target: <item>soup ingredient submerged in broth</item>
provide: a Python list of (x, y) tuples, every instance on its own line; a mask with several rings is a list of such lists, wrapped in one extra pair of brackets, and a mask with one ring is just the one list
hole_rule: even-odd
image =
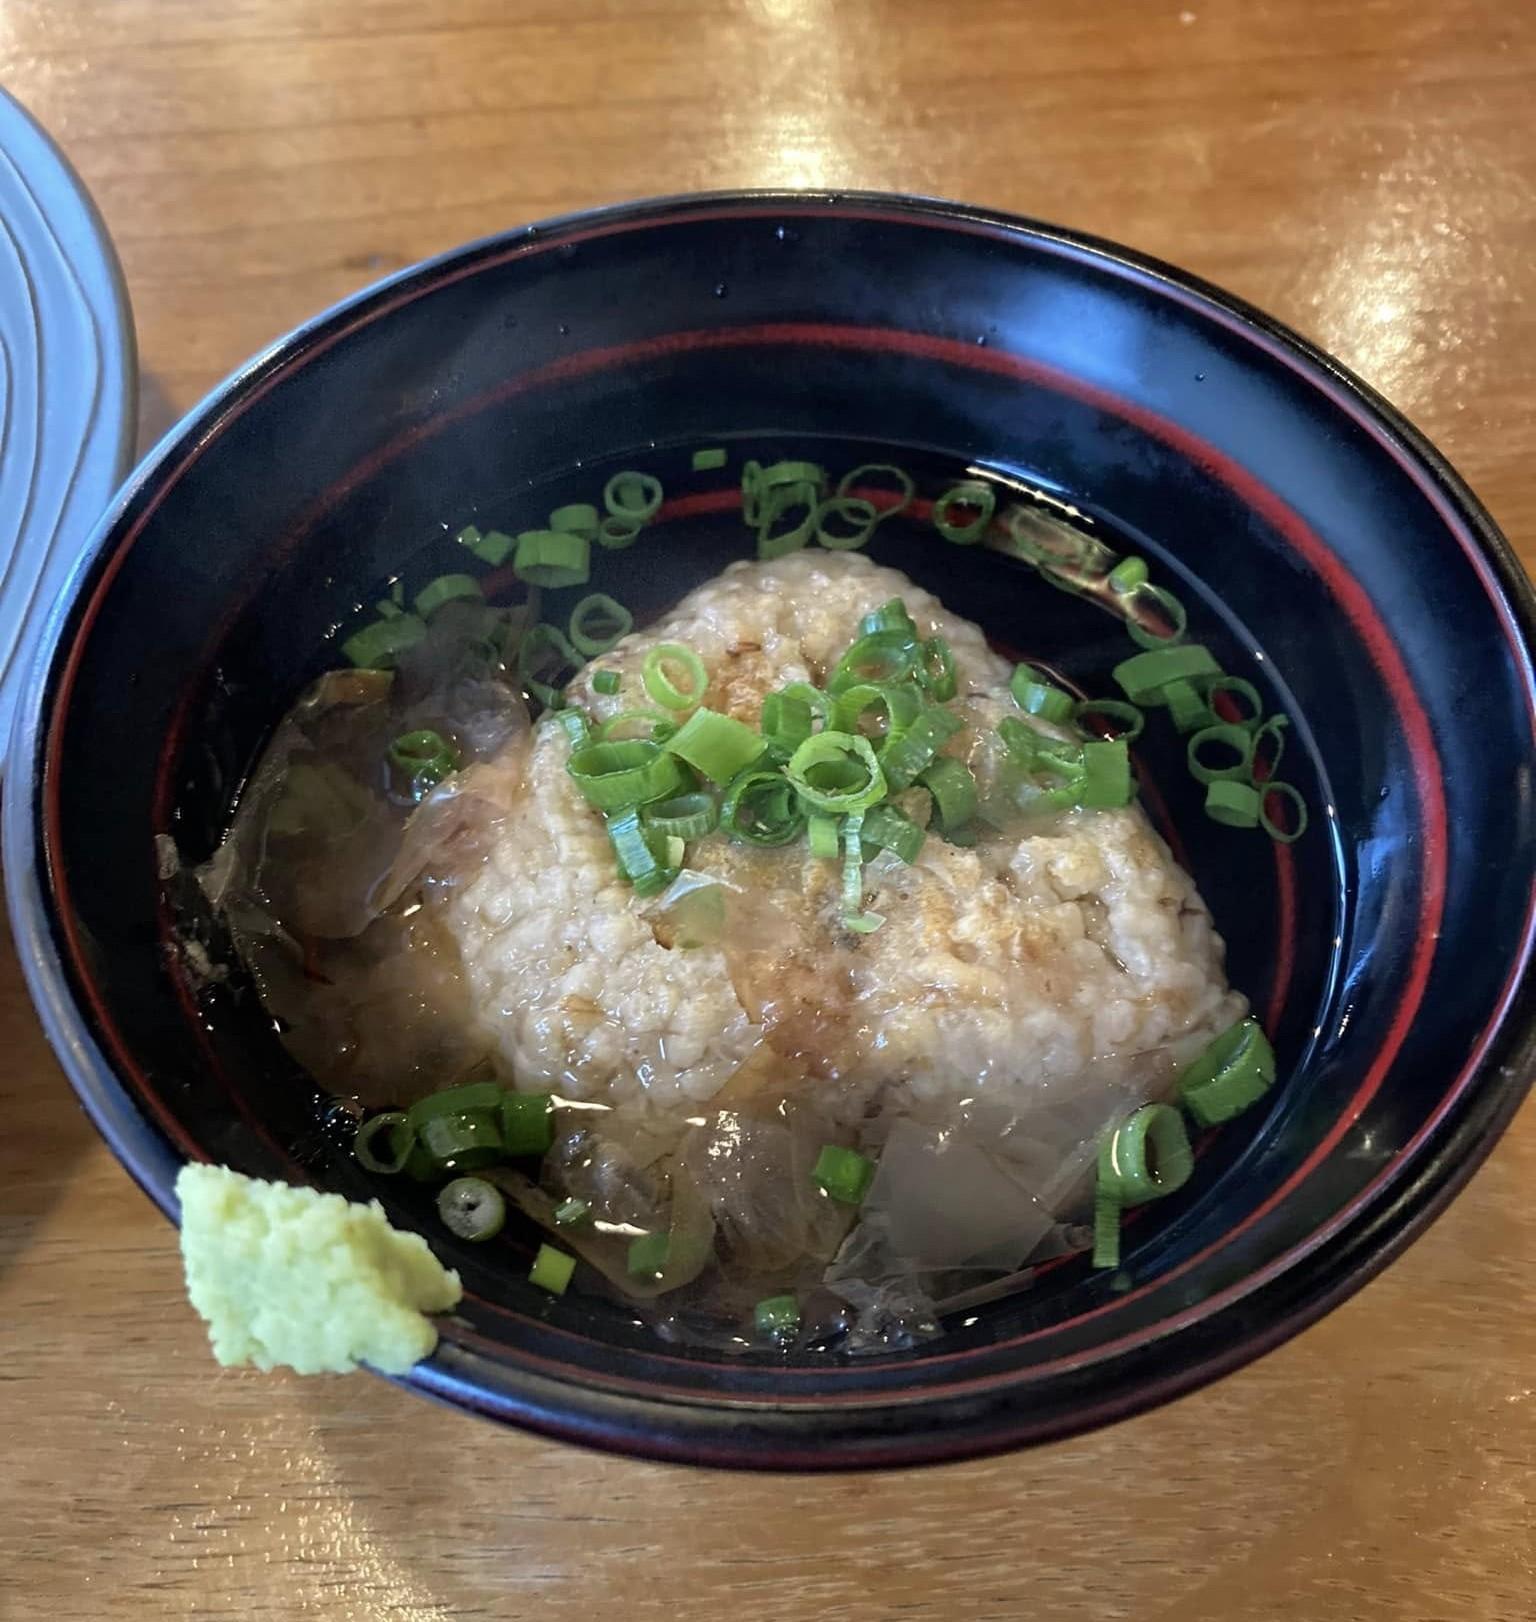
[[(888, 849), (867, 863), (851, 915), (843, 859), (829, 860), (803, 837), (771, 849), (712, 834), (679, 838), (676, 882), (645, 897), (621, 876), (609, 828), (568, 769), (584, 728), (551, 715), (530, 732), (520, 706), (498, 725), (487, 674), (453, 664), (494, 626), (453, 626), (451, 615), (493, 612), (452, 604), (397, 675), (369, 728), (344, 725), (359, 777), (396, 733), (427, 727), (452, 740), (466, 768), (409, 810), (395, 785), (331, 816), (325, 839), (302, 826), (285, 852), (281, 807), (298, 765), (322, 774), (328, 761), (323, 683), (272, 750), (209, 880), (297, 1053), (336, 1089), (394, 1104), (474, 1072), (520, 1095), (557, 1095), (538, 1177), (501, 1166), (481, 1171), (622, 1293), (725, 1326), (787, 1338), (799, 1324), (841, 1301), (860, 1340), (885, 1343), (929, 1326), (933, 1300), (1082, 1241), (1067, 1227), (1087, 1217), (1098, 1147), (1132, 1110), (1171, 1093), (1182, 1069), (1245, 1012), (1221, 974), (1222, 945), (1194, 888), (1136, 806), (1051, 808), (1020, 778), (1006, 729), (1027, 724), (1032, 740), (1071, 736), (1037, 715), (1023, 724), (1009, 665), (926, 591), (858, 554), (815, 551), (732, 568), (580, 671), (566, 695), (598, 728), (640, 708), (628, 732), (678, 723), (694, 703), (759, 729), (765, 697), (799, 681), (823, 685), (864, 618), (899, 597), (923, 638), (942, 637), (953, 654), (957, 729), (941, 750), (975, 775), (979, 805), (963, 846), (931, 831), (909, 864)], [(935, 796), (914, 786), (892, 802), (920, 829), (935, 821)], [(867, 1194), (825, 1169), (854, 1170), (873, 1162)], [(508, 1108), (495, 1086), (461, 1117)], [(688, 690), (682, 713), (655, 711), (679, 683)], [(328, 881), (357, 867), (350, 898)]]

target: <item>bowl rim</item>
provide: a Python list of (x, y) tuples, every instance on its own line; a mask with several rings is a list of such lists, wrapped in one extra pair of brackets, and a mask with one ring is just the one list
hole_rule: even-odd
[[(885, 1423), (854, 1422), (834, 1397), (809, 1411), (707, 1399), (683, 1403), (520, 1371), (516, 1393), (487, 1389), (476, 1353), (447, 1345), (396, 1383), (455, 1404), (558, 1437), (649, 1457), (758, 1468), (835, 1469), (931, 1462), (983, 1454), (1092, 1428), (1189, 1391), (1269, 1351), (1316, 1320), (1387, 1266), (1446, 1206), (1485, 1158), (1524, 1098), (1536, 1058), (1536, 985), (1531, 972), (1532, 920), (1528, 918), (1522, 945), (1473, 1063), (1395, 1164), (1274, 1262), (1192, 1309), (1195, 1329), (1205, 1326), (1204, 1347), (1173, 1370), (1113, 1381), (1060, 1411), (1035, 1411), (1012, 1386), (961, 1425), (951, 1423), (967, 1399), (941, 1393), (875, 1408)], [(1469, 555), (1511, 628), (1511, 647), (1523, 656), (1528, 700), (1536, 635), (1536, 594), (1498, 527), (1445, 457), (1382, 396), (1317, 346), (1244, 300), (1157, 259), (1087, 233), (939, 198), (867, 191), (755, 189), (655, 197), (567, 214), (483, 237), (383, 277), (296, 326), (230, 373), (172, 427), (135, 469), (97, 525), (36, 641), (10, 741), (2, 822), (11, 925), (34, 1005), (86, 1113), (130, 1174), (170, 1219), (178, 1217), (173, 1184), (182, 1159), (144, 1116), (89, 1031), (54, 937), (35, 811), (53, 666), (73, 604), (131, 508), (200, 429), (338, 321), (418, 280), (425, 289), (471, 272), (489, 252), (738, 211), (814, 215), (820, 210), (900, 219), (1062, 250), (1225, 318), (1244, 344), (1262, 343), (1353, 415), (1411, 472), (1448, 525), (1457, 519), (1475, 544)], [(1241, 1312), (1260, 1290), (1295, 1279), (1304, 1261), (1313, 1275), (1297, 1299), (1259, 1325)], [(1488, 1053), (1502, 1039), (1511, 1051), (1495, 1072)]]

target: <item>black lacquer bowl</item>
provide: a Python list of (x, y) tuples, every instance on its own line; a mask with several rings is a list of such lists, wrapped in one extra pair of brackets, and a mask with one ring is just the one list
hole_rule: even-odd
[[(1183, 1392), (1281, 1342), (1356, 1288), (1425, 1227), (1486, 1153), (1525, 1092), (1532, 1042), (1532, 597), (1505, 543), (1445, 461), (1370, 391), (1292, 334), (1222, 293), (1107, 244), (953, 205), (884, 197), (757, 194), (660, 201), (576, 217), (486, 241), (395, 277), (302, 327), (224, 384), (147, 458), (99, 529), (40, 646), (8, 763), (4, 834), (12, 920), (42, 1017), (93, 1120), (132, 1173), (169, 1214), (176, 1168), (188, 1156), (368, 1194), (359, 1172), (316, 1138), (316, 1099), (239, 983), (196, 992), (171, 945), (155, 835), (204, 857), (264, 736), (324, 658), (325, 640), (398, 564), (447, 527), (580, 482), (578, 465), (630, 456), (681, 492), (658, 539), (623, 554), (634, 590), (660, 604), (718, 567), (724, 476), (687, 473), (690, 447), (753, 441), (892, 448), (995, 469), (1060, 497), (1143, 553), (1190, 607), (1192, 631), (1294, 718), (1284, 772), (1312, 805), (1312, 828), (1291, 847), (1206, 822), (1172, 736), (1139, 749), (1139, 768), (1228, 940), (1230, 971), (1273, 1033), (1284, 1079), (1265, 1106), (1208, 1139), (1189, 1187), (1132, 1227), (1119, 1281), (1074, 1260), (911, 1353), (870, 1358), (722, 1356), (661, 1343), (603, 1300), (545, 1297), (525, 1282), (521, 1240), (486, 1253), (433, 1238), (467, 1283), (463, 1315), (406, 1384), (477, 1411), (564, 1437), (658, 1457), (765, 1467), (844, 1467), (950, 1458), (1078, 1431)], [(1107, 617), (995, 553), (896, 539), (889, 554), (1004, 643), (1054, 659), (1098, 690), (1125, 646)]]

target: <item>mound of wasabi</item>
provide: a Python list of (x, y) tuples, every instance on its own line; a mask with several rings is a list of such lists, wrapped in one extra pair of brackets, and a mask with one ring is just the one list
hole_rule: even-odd
[(439, 1334), (426, 1314), (450, 1311), (463, 1295), (458, 1274), (441, 1266), (420, 1236), (394, 1230), (377, 1201), (364, 1205), (330, 1193), (250, 1178), (220, 1166), (189, 1164), (178, 1175), (176, 1190), (182, 1211), (181, 1242), (189, 1299), (207, 1325), (214, 1357), (223, 1366), (287, 1367), (301, 1374), (354, 1371), (361, 1362), (389, 1375), (402, 1373), (434, 1350)]

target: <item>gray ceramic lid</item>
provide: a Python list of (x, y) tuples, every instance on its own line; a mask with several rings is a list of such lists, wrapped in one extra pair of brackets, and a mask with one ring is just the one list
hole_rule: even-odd
[(121, 272), (105, 229), (78, 177), (42, 130), (15, 101), (0, 91), (0, 740), (7, 739), (31, 639), (35, 637), (133, 456), (136, 416), (136, 367), (132, 319)]

